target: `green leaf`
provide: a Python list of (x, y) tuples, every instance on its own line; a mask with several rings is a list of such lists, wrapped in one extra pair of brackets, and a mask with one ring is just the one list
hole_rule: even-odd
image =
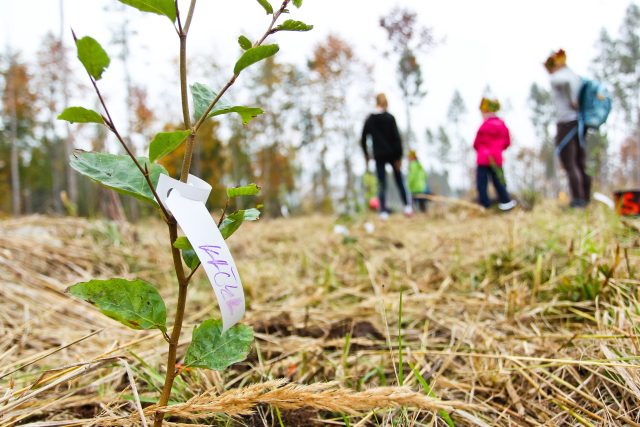
[[(123, 194), (127, 194), (147, 202), (155, 203), (153, 195), (144, 177), (131, 158), (126, 155), (117, 155), (105, 153), (83, 152), (79, 151), (73, 154), (70, 159), (70, 164), (73, 169), (106, 187)], [(160, 173), (168, 174), (165, 168), (156, 163), (151, 163), (149, 172), (152, 184), (156, 187)], [(145, 163), (150, 164), (146, 157), (137, 157), (138, 162), (144, 167)]]
[(173, 246), (174, 248), (184, 250), (189, 249), (193, 249), (193, 248), (187, 237), (183, 236), (180, 236), (174, 241)]
[(278, 31), (309, 31), (313, 29), (313, 25), (308, 25), (303, 22), (294, 20), (286, 20), (280, 25), (275, 29)]
[(254, 221), (259, 219), (260, 213), (259, 209), (251, 208), (252, 209), (239, 210), (231, 214), (226, 216), (222, 222), (219, 227), (221, 234), (225, 240), (238, 230), (244, 221)]
[(271, 4), (266, 0), (257, 0), (260, 5), (265, 9), (267, 15), (272, 14), (273, 14), (273, 8)]
[[(212, 117), (225, 114), (235, 113), (239, 115), (245, 125), (252, 119), (263, 113), (262, 109), (253, 107), (235, 106), (230, 106), (224, 98), (220, 98), (207, 117)], [(217, 93), (204, 84), (198, 83), (194, 83), (191, 87), (192, 96), (194, 107), (194, 116), (196, 120), (199, 120), (213, 100), (217, 97)]]
[(73, 123), (95, 123), (104, 124), (104, 120), (100, 114), (92, 110), (81, 107), (68, 107), (59, 115), (57, 117), (58, 120), (64, 120)]
[(222, 321), (209, 319), (204, 321), (202, 324), (194, 329), (191, 343), (186, 353), (184, 362), (185, 366), (190, 367), (206, 368), (216, 370), (222, 370), (233, 364), (244, 360), (247, 356), (251, 344), (253, 340), (253, 332), (251, 328), (245, 325), (237, 324), (222, 334)]
[(166, 333), (166, 307), (162, 298), (154, 286), (142, 280), (129, 280), (118, 278), (106, 280), (93, 280), (76, 284), (68, 288), (67, 292), (94, 305), (105, 315), (133, 329), (151, 329), (156, 328)]
[(248, 38), (243, 35), (242, 35), (238, 37), (238, 42), (240, 46), (243, 50), (247, 50), (251, 48), (252, 47), (252, 43), (251, 42)]
[(103, 73), (110, 64), (110, 59), (105, 51), (99, 43), (94, 39), (88, 36), (86, 36), (76, 41), (77, 52), (78, 58), (90, 75), (96, 80), (100, 80)]
[(228, 198), (232, 198), (240, 196), (254, 196), (259, 193), (260, 189), (255, 183), (251, 183), (251, 184), (244, 186), (228, 188), (226, 189)]
[(179, 147), (186, 138), (191, 134), (191, 130), (183, 130), (185, 131), (163, 132), (156, 134), (150, 144), (149, 151), (149, 161), (154, 162), (169, 154)]
[(193, 248), (191, 244), (186, 237), (182, 236), (176, 239), (173, 245), (176, 248), (181, 250), (182, 257), (186, 265), (192, 270), (200, 263), (196, 253)]
[(122, 3), (133, 7), (144, 12), (149, 12), (166, 16), (173, 22), (176, 20), (176, 8), (174, 0), (118, 0)]
[(275, 55), (279, 50), (279, 46), (275, 44), (270, 45), (265, 45), (249, 48), (251, 49), (246, 50), (236, 63), (234, 67), (234, 74), (239, 74), (243, 70), (253, 64), (271, 56)]
[(293, 0), (293, 4), (298, 8), (300, 8), (302, 6), (303, 0)]

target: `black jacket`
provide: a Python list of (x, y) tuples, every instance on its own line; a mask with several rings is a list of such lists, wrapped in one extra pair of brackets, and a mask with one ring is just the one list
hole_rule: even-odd
[(402, 157), (402, 143), (395, 119), (392, 114), (385, 112), (372, 114), (366, 119), (362, 133), (361, 142), (365, 154), (368, 158), (367, 141), (367, 136), (371, 134), (373, 145), (373, 156), (376, 160), (389, 161), (396, 161)]

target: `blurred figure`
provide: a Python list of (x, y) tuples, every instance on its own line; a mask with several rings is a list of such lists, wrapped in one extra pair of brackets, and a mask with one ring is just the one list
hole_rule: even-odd
[(586, 133), (584, 126), (579, 126), (579, 98), (582, 85), (582, 79), (566, 65), (566, 52), (561, 49), (549, 55), (544, 65), (550, 76), (550, 81), (555, 109), (557, 127), (556, 140), (556, 151), (567, 174), (571, 196), (570, 207), (583, 208), (589, 203), (591, 188), (591, 179), (586, 172), (586, 153), (582, 143)]
[(490, 178), (498, 196), (499, 210), (506, 211), (513, 209), (516, 205), (516, 201), (511, 198), (507, 191), (503, 168), (503, 151), (510, 146), (510, 135), (506, 124), (496, 114), (500, 108), (500, 103), (496, 100), (483, 98), (479, 107), (483, 118), (483, 122), (478, 131), (474, 141), (474, 148), (476, 152), (477, 174), (477, 187), (479, 204), (488, 209), (491, 204), (488, 194), (488, 183)]
[(370, 157), (367, 147), (367, 137), (371, 136), (373, 148), (373, 154), (378, 182), (379, 215), (383, 219), (387, 219), (389, 214), (386, 204), (386, 173), (385, 168), (387, 163), (391, 164), (396, 184), (404, 204), (404, 212), (407, 217), (413, 215), (413, 209), (409, 203), (401, 171), (402, 143), (395, 119), (387, 110), (389, 104), (386, 97), (383, 93), (376, 95), (376, 111), (366, 119), (362, 133), (361, 142), (368, 168)]
[(427, 180), (428, 176), (426, 172), (418, 159), (415, 151), (410, 149), (408, 156), (409, 163), (408, 180), (408, 189), (411, 194), (413, 203), (415, 206), (417, 204), (420, 211), (425, 213), (427, 209), (427, 199), (419, 197), (429, 194)]

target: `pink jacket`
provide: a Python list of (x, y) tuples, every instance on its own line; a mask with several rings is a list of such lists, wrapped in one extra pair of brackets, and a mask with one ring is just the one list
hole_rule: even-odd
[(503, 163), (502, 153), (510, 144), (510, 136), (508, 128), (502, 120), (495, 116), (488, 118), (483, 122), (478, 131), (474, 143), (474, 148), (477, 154), (476, 162), (478, 166), (487, 166), (496, 165), (501, 167)]

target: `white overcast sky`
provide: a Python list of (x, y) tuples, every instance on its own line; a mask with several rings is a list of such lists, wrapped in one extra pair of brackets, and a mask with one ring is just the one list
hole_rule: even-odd
[[(398, 4), (417, 11), (421, 23), (432, 28), (436, 37), (444, 41), (430, 53), (419, 58), (424, 71), (428, 95), (412, 115), (419, 144), (425, 144), (424, 130), (444, 122), (453, 90), (460, 90), (469, 111), (462, 135), (470, 141), (480, 121), (477, 106), (486, 85), (508, 107), (504, 114), (516, 144), (533, 146), (537, 142), (529, 124), (527, 100), (530, 85), (534, 82), (547, 86), (547, 76), (541, 64), (550, 51), (562, 47), (567, 51), (569, 64), (578, 73), (588, 75), (588, 66), (595, 53), (594, 46), (602, 27), (616, 35), (629, 0), (457, 0), (439, 1), (417, 0), (305, 0), (300, 10), (291, 7), (292, 17), (316, 26), (310, 33), (286, 33), (277, 35), (276, 40), (281, 46), (279, 60), (304, 64), (314, 45), (331, 33), (339, 35), (355, 46), (360, 58), (375, 65), (375, 89), (388, 93), (391, 103), (390, 108), (403, 126), (404, 117), (396, 84), (395, 64), (381, 55), (387, 47), (385, 34), (378, 24), (378, 19)], [(230, 70), (238, 54), (237, 37), (243, 33), (253, 39), (263, 32), (268, 22), (264, 12), (255, 0), (199, 0), (190, 35), (190, 54), (214, 55), (217, 61)], [(132, 44), (143, 47), (134, 50), (135, 58), (132, 64), (134, 79), (148, 84), (172, 87), (176, 82), (160, 83), (174, 74), (171, 61), (176, 57), (178, 42), (170, 22), (165, 18), (131, 9), (128, 16), (138, 34)], [(60, 31), (59, 0), (0, 0), (0, 46), (22, 51), (27, 59), (33, 56), (46, 30)], [(115, 21), (104, 12), (104, 6), (117, 0), (64, 0), (66, 27), (72, 26), (79, 36), (92, 35), (108, 49), (109, 27)], [(106, 76), (106, 84), (117, 85), (117, 78)], [(152, 92), (166, 93), (167, 88), (151, 88)], [(180, 0), (186, 12), (187, 0)]]

